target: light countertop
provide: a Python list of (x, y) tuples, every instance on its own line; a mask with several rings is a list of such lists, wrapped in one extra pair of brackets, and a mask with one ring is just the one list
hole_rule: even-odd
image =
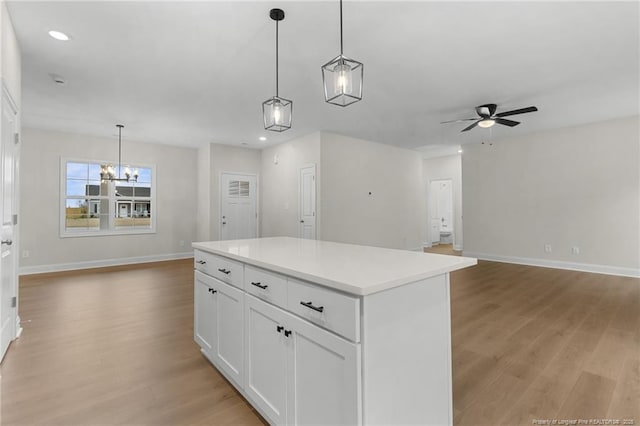
[(424, 253), (409, 251), (286, 237), (265, 238), (223, 241), (197, 242), (192, 244), (193, 248), (237, 260), (241, 262), (277, 272), (303, 280), (312, 282), (352, 294), (362, 296), (389, 289), (423, 279), (475, 265), (478, 261), (474, 258)]

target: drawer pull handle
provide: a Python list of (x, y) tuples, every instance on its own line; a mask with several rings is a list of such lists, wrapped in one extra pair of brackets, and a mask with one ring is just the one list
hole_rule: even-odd
[(209, 288), (208, 291), (213, 294), (214, 294), (218, 291), (212, 288)]
[(283, 331), (284, 327), (282, 326), (277, 326), (277, 332), (280, 333)]
[(319, 306), (319, 307), (313, 305), (311, 301), (309, 302), (305, 302), (301, 301), (300, 304), (315, 311), (319, 312), (323, 312), (324, 308), (323, 306)]
[(223, 268), (219, 268), (218, 271), (227, 275), (231, 273), (231, 271), (229, 270), (227, 270)]
[(286, 330), (284, 331), (285, 337), (289, 337), (292, 333), (292, 331), (290, 330)]
[(198, 261), (195, 262), (202, 265), (206, 264), (206, 261), (202, 260), (198, 260)]
[(264, 290), (268, 288), (268, 285), (261, 285), (261, 283), (259, 282), (251, 282), (252, 285)]

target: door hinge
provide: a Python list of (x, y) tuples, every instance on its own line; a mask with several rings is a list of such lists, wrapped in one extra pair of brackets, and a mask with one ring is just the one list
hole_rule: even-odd
[(18, 216), (19, 215), (15, 214), (13, 216), (13, 225), (17, 225), (18, 223)]
[(11, 307), (14, 308), (17, 306), (17, 299), (14, 295), (14, 297), (12, 297), (11, 302)]
[(18, 144), (20, 140), (20, 136), (19, 133), (15, 133), (14, 136), (14, 143), (17, 144)]

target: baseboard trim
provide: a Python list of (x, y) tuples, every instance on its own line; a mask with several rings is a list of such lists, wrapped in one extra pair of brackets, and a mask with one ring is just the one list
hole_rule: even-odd
[(19, 267), (19, 275), (26, 275), (44, 273), (96, 268), (102, 267), (115, 266), (162, 261), (184, 259), (193, 257), (193, 251), (188, 252), (177, 253), (121, 258), (92, 261), (59, 264), (41, 265), (37, 266), (23, 267)]
[(456, 251), (462, 251), (463, 249), (462, 245), (455, 245), (454, 243), (453, 248), (453, 250)]
[(530, 258), (497, 255), (467, 251), (463, 251), (463, 256), (470, 257), (474, 257), (480, 260), (484, 260), (533, 266), (558, 269), (570, 270), (610, 275), (640, 278), (640, 269), (604, 265), (579, 263), (553, 260)]

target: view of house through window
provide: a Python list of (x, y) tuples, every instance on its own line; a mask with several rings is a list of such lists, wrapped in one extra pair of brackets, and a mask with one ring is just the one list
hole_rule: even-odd
[[(100, 162), (82, 162), (70, 160), (63, 160), (62, 164), (64, 172), (63, 219), (60, 232), (64, 235), (79, 235), (111, 233), (147, 232), (155, 230), (155, 223), (153, 215), (153, 167), (132, 165), (129, 168), (137, 168), (139, 172), (138, 182), (130, 181), (100, 181)], [(118, 167), (115, 167), (116, 176), (120, 176)], [(124, 176), (124, 165), (121, 175)]]

